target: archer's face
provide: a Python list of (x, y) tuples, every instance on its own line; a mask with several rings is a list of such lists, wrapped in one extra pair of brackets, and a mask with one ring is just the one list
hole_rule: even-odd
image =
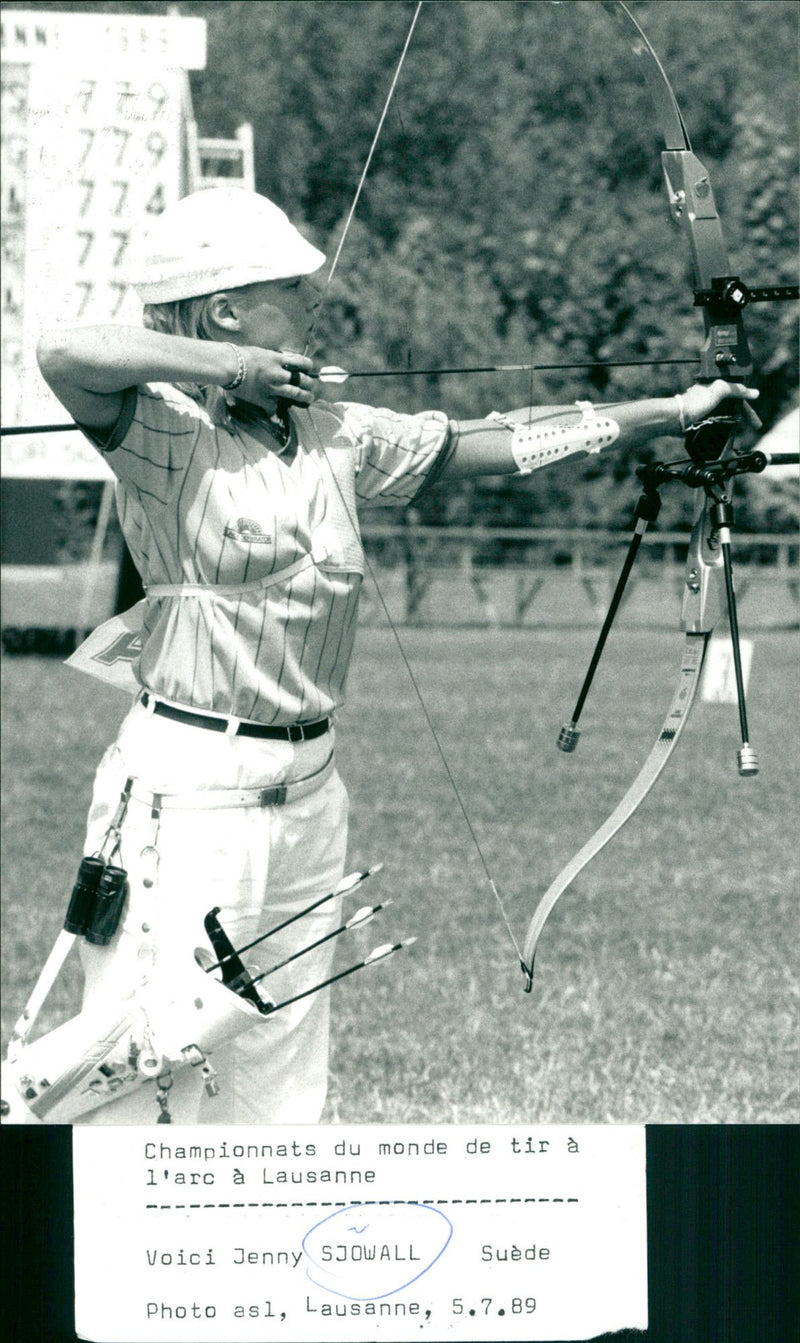
[(321, 300), (321, 290), (307, 276), (253, 284), (239, 291), (237, 309), (243, 343), (266, 349), (302, 352), (313, 321), (313, 315)]

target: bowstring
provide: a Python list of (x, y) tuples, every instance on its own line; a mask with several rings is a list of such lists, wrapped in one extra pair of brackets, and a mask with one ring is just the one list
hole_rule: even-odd
[(434, 742), (442, 765), (449, 782), (488, 883), (496, 901), (507, 930), (519, 958), (522, 963), (522, 952), (512, 928), (501, 896), (446, 753), (395, 622), (390, 611), (375, 569), (360, 538), (360, 532), (323, 445), (317, 428), (309, 411), (309, 419), (321, 453), (362, 553), (366, 568), (427, 726)]
[(416, 6), (373, 138), (367, 155), (323, 289), (319, 305), (316, 310), (307, 336), (304, 354), (306, 354), (314, 336), (320, 311), (328, 299), (330, 286), (340, 258), (343, 246), (353, 220), (387, 114), (396, 89), (422, 6), (424, 0), (417, 0)]
[[(524, 964), (519, 943), (515, 935), (484, 851), (418, 681), (372, 563), (361, 540), (360, 531), (326, 451), (309, 405), (308, 420), (319, 449), (362, 554), (366, 568), (423, 716), (428, 728), (482, 868), (520, 962)], [(331, 281), (338, 265), (345, 239), (349, 231), (391, 102), (393, 98), (424, 0), (418, 0), (411, 22), (349, 211), (305, 342), (304, 355), (310, 348), (322, 308), (329, 299)]]

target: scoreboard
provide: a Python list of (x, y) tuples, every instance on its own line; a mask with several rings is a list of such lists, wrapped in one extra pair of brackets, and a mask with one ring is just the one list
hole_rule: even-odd
[[(65, 414), (39, 375), (34, 354), (40, 331), (55, 324), (139, 323), (141, 306), (122, 278), (132, 234), (187, 190), (187, 124), (191, 116), (187, 71), (205, 66), (205, 20), (192, 18), (2, 9), (1, 229), (2, 275), (2, 425), (64, 423)], [(98, 455), (75, 432), (4, 439), (3, 475), (46, 478), (106, 478), (109, 472)]]

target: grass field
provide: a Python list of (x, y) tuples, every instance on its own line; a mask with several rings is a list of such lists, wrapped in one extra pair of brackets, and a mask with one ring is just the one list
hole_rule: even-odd
[[(339, 736), (340, 766), (352, 800), (350, 867), (385, 863), (364, 898), (393, 897), (393, 907), (337, 951), (341, 967), (379, 942), (416, 935), (415, 946), (335, 987), (332, 1083), (326, 1118), (333, 1122), (784, 1122), (797, 1119), (797, 773), (796, 636), (786, 632), (757, 633), (750, 690), (751, 737), (762, 762), (757, 779), (738, 778), (736, 710), (730, 705), (700, 703), (661, 781), (635, 818), (559, 902), (540, 943), (533, 993), (526, 996), (513, 949), (389, 631), (361, 630)], [(679, 636), (637, 629), (617, 632), (585, 713), (580, 749), (566, 757), (554, 747), (560, 722), (569, 716), (592, 645), (590, 630), (404, 630), (403, 640), (516, 934), (521, 941), (538, 898), (556, 873), (612, 809), (652, 744), (670, 700), (679, 653)], [(126, 710), (124, 698), (45, 657), (6, 657), (3, 662), (3, 1046), (59, 928), (80, 854), (93, 768)], [(48, 1026), (77, 1009), (79, 972), (71, 960), (46, 1009)]]

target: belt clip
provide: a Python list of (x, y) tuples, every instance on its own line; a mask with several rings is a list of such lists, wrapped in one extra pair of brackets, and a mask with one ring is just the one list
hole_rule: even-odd
[(287, 795), (287, 784), (281, 784), (261, 790), (259, 802), (259, 805), (263, 807), (270, 806), (281, 806), (286, 803)]
[(305, 732), (302, 724), (294, 724), (288, 726), (287, 729), (288, 740), (293, 743), (296, 742), (301, 742), (305, 740)]
[(227, 720), (227, 724), (225, 730), (225, 735), (230, 737), (237, 736), (241, 722), (240, 719), (231, 717)]

